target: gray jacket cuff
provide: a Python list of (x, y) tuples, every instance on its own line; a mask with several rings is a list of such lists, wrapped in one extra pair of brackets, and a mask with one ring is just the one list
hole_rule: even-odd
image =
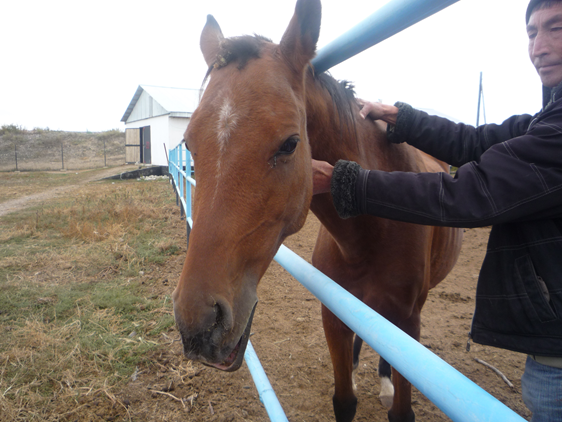
[(356, 195), (356, 184), (361, 168), (359, 164), (351, 161), (339, 160), (334, 167), (331, 183), (331, 192), (333, 199), (333, 203), (340, 218), (345, 219), (352, 217), (358, 216), (360, 212), (357, 202)]

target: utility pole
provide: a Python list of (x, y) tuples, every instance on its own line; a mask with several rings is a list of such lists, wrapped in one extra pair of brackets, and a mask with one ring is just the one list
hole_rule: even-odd
[(484, 94), (482, 80), (482, 76), (483, 72), (480, 72), (479, 92), (477, 113), (476, 126), (479, 126), (480, 112), (481, 100), (482, 98), (483, 104), (483, 112), (484, 122), (486, 125), (486, 118), (485, 107)]

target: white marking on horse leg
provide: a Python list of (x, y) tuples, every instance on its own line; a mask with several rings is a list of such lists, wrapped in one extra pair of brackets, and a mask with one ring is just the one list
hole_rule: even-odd
[(380, 401), (386, 408), (390, 409), (393, 403), (394, 391), (394, 387), (389, 377), (381, 377), (381, 382)]

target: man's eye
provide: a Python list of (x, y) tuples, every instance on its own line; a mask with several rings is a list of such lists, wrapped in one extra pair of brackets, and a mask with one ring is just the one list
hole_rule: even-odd
[(295, 150), (299, 141), (299, 138), (295, 136), (291, 136), (293, 137), (288, 138), (279, 149), (277, 154), (292, 154)]

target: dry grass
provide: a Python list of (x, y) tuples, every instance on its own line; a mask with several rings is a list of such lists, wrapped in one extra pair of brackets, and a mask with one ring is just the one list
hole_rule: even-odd
[(3, 181), (0, 185), (0, 201), (6, 201), (29, 195), (43, 193), (55, 188), (81, 184), (85, 181), (99, 179), (103, 176), (109, 176), (108, 171), (112, 174), (138, 169), (138, 166), (132, 165), (115, 167), (113, 173), (111, 169), (103, 169), (71, 171), (37, 172), (4, 172), (0, 173), (0, 177)]
[[(183, 224), (167, 181), (133, 182), (109, 182), (86, 185), (67, 196), (31, 209), (0, 218), (0, 346), (0, 421), (49, 421), (100, 420), (103, 408), (128, 410), (114, 394), (136, 375), (139, 368), (149, 360), (151, 352), (173, 342), (173, 320), (170, 296), (171, 289), (164, 278), (167, 260), (172, 260), (184, 249)], [(190, 371), (185, 363), (177, 369), (179, 376)]]

